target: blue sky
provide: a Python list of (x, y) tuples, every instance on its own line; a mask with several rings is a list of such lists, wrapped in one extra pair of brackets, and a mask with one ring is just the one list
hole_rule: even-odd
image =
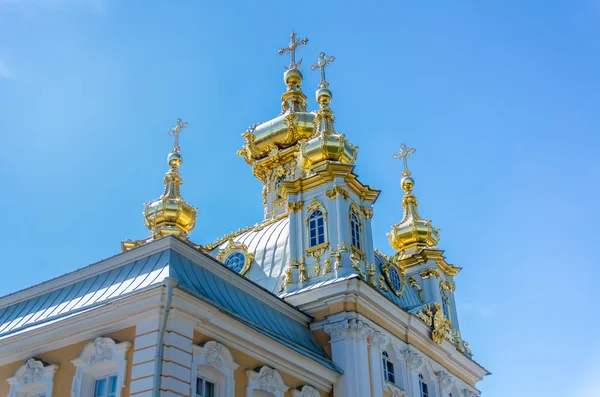
[(351, 2), (228, 2), (101, 0), (0, 0), (0, 163), (3, 257), (0, 296), (118, 253), (121, 240), (143, 238), (142, 203), (160, 196), (171, 138), (166, 134), (178, 116), (190, 123), (181, 138), (185, 198), (200, 210), (192, 240), (203, 245), (233, 230), (262, 220), (261, 186), (236, 151), (243, 143), (240, 136), (250, 124), (272, 118), (279, 112), (283, 67), (288, 62), (276, 50), (286, 45), (292, 28), (311, 41), (298, 52), (303, 59), (304, 89), (312, 109), (319, 74), (308, 71), (321, 50), (337, 57), (328, 72), (337, 126), (360, 150), (356, 170), (362, 182), (382, 190), (373, 221), (376, 246), (390, 252), (385, 233), (401, 218), (400, 163), (391, 157), (403, 141), (418, 149), (410, 161), (422, 214), (442, 230), (441, 246), (450, 262), (462, 267), (456, 293), (463, 337), (471, 343), (476, 359), (494, 374), (479, 384), (484, 396), (597, 396), (600, 367), (600, 321), (593, 304), (600, 265), (597, 254), (598, 225), (600, 101), (600, 0), (576, 1)]

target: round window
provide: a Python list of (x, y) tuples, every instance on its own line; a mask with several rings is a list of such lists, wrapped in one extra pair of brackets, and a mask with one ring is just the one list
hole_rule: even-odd
[(225, 265), (230, 269), (238, 273), (239, 273), (244, 269), (245, 263), (245, 256), (243, 253), (239, 252), (235, 252), (230, 255), (229, 256), (225, 262)]
[(389, 269), (389, 275), (390, 283), (395, 292), (398, 292), (402, 291), (403, 284), (401, 276), (399, 272), (395, 266), (390, 266)]

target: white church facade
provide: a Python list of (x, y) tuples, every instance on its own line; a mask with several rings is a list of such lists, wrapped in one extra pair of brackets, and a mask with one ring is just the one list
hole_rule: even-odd
[(295, 51), (308, 42), (292, 35), (290, 44), (279, 53), (292, 55), (284, 76), (286, 87), (281, 99), (281, 113), (271, 120), (253, 125), (242, 136), (245, 143), (239, 153), (263, 185), (264, 220), (209, 243), (192, 242), (188, 237), (196, 222), (196, 209), (182, 198), (180, 170), (183, 159), (179, 145), (179, 134), (188, 125), (179, 120), (170, 132), (176, 139), (169, 157), (162, 196), (144, 207), (144, 219), (151, 236), (141, 240), (122, 242), (122, 252), (112, 257), (0, 299), (0, 397), (366, 397), (478, 397), (477, 384), (488, 372), (472, 358), (472, 353), (459, 328), (454, 278), (461, 269), (447, 262), (438, 246), (439, 232), (430, 221), (421, 218), (407, 159), (415, 151), (404, 144), (395, 156), (405, 164), (402, 179), (404, 217), (388, 233), (393, 255), (385, 255), (374, 246), (371, 224), (379, 191), (363, 183), (354, 172), (358, 149), (344, 135), (335, 130), (332, 97), (324, 71), (334, 59), (321, 53), (312, 69), (322, 73), (316, 96), (318, 110), (309, 112)]

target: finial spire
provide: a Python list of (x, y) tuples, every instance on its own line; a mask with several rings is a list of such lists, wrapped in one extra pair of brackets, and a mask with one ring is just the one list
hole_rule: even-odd
[(308, 39), (306, 38), (297, 41), (296, 38), (297, 34), (293, 32), (289, 35), (291, 40), (287, 47), (283, 48), (278, 51), (279, 54), (282, 55), (288, 52), (292, 55), (291, 56), (290, 65), (284, 68), (287, 70), (293, 69), (297, 69), (302, 63), (302, 58), (296, 64), (295, 59), (295, 52), (297, 48), (308, 43)]
[(331, 63), (335, 60), (334, 56), (327, 57), (325, 53), (321, 52), (318, 59), (317, 63), (316, 63), (310, 67), (311, 71), (318, 69), (320, 69), (321, 75), (321, 80), (318, 88), (328, 88), (328, 84), (325, 77), (325, 69), (327, 65)]
[(439, 240), (439, 229), (435, 228), (429, 220), (425, 220), (419, 215), (417, 199), (413, 193), (414, 181), (408, 168), (407, 163), (407, 158), (417, 150), (409, 147), (403, 143), (400, 148), (399, 152), (393, 155), (393, 159), (402, 159), (404, 168), (402, 173), (401, 186), (404, 191), (404, 196), (402, 200), (402, 204), (404, 211), (403, 219), (398, 223), (392, 226), (392, 230), (388, 235), (391, 246), (398, 251), (403, 251), (404, 255), (411, 250), (418, 249), (435, 247)]
[(169, 131), (169, 135), (174, 135), (175, 137), (175, 141), (173, 149), (173, 153), (179, 153), (180, 149), (179, 142), (179, 135), (182, 131), (182, 130), (188, 126), (188, 125), (187, 121), (182, 123), (182, 119), (178, 118), (176, 121), (176, 125)]
[(394, 160), (395, 159), (402, 159), (404, 168), (402, 174), (402, 175), (406, 177), (411, 175), (409, 168), (408, 170), (407, 162), (407, 158), (414, 153), (415, 153), (416, 149), (408, 147), (405, 143), (402, 143), (399, 152), (393, 155)]

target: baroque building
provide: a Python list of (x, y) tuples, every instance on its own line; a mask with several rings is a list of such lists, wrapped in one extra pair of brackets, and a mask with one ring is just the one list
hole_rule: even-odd
[(238, 153), (263, 185), (264, 219), (258, 224), (238, 230), (213, 242), (191, 242), (188, 236), (196, 224), (197, 210), (182, 198), (180, 133), (188, 125), (179, 119), (171, 131), (176, 143), (168, 156), (163, 195), (146, 205), (143, 214), (149, 237), (122, 242), (122, 252), (112, 257), (0, 299), (0, 397), (179, 397), (326, 397), (478, 397), (476, 385), (488, 372), (473, 359), (468, 343), (462, 340), (455, 297), (455, 277), (461, 269), (447, 262), (439, 246), (439, 230), (420, 216), (408, 159), (415, 151), (403, 144), (395, 157), (402, 161), (403, 217), (388, 233), (393, 255), (387, 256), (374, 247), (371, 223), (379, 191), (361, 181), (354, 171), (358, 150), (345, 135), (336, 130), (331, 93), (325, 71), (335, 58), (322, 53), (311, 68), (322, 76), (316, 91), (317, 110), (309, 111), (296, 50), (308, 42), (292, 34), (290, 44), (279, 52), (292, 56), (284, 74), (285, 89), (279, 114), (269, 121), (254, 124), (242, 135), (244, 143)]

